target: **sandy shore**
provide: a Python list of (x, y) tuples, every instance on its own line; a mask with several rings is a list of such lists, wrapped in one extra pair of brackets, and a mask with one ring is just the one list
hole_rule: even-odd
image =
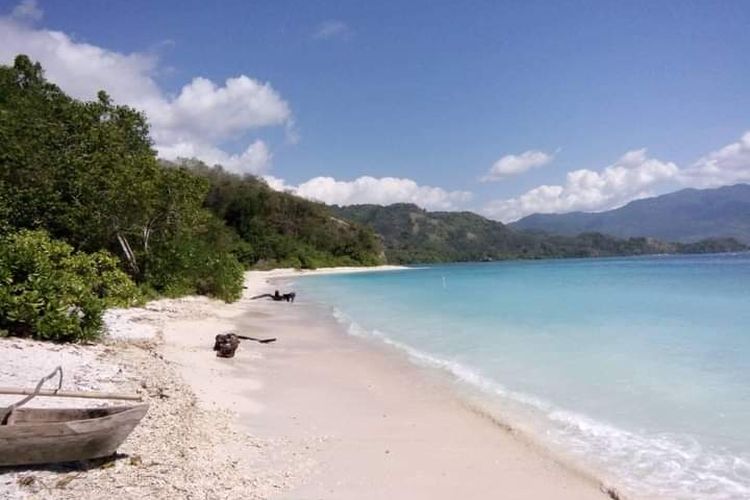
[[(107, 321), (113, 333), (107, 347), (91, 347), (112, 351), (90, 364), (119, 366), (122, 380), (113, 382), (105, 369), (106, 389), (127, 387), (140, 391), (160, 410), (147, 418), (122, 448), (126, 455), (139, 457), (134, 465), (119, 459), (113, 467), (79, 474), (51, 497), (101, 498), (116, 493), (116, 498), (268, 498), (404, 498), (415, 499), (494, 498), (535, 499), (540, 498), (607, 499), (597, 481), (566, 467), (520, 437), (473, 410), (441, 380), (386, 348), (344, 334), (340, 326), (303, 295), (293, 304), (248, 299), (276, 288), (269, 280), (290, 279), (305, 273), (289, 270), (247, 273), (244, 299), (229, 305), (202, 298), (157, 301), (146, 308), (109, 312)], [(40, 481), (36, 489), (17, 485), (24, 472), (15, 471), (0, 477), (0, 494), (46, 498), (42, 484), (58, 484), (60, 471), (34, 471)], [(234, 359), (217, 359), (211, 349), (215, 334), (229, 331), (257, 337), (278, 337), (278, 342), (264, 345), (243, 340)], [(177, 425), (176, 411), (188, 412), (190, 425)], [(10, 348), (11, 340), (0, 341), (0, 359)], [(8, 385), (12, 370), (3, 370), (0, 385)], [(169, 466), (146, 468), (140, 464), (164, 461)], [(138, 481), (147, 483), (148, 488), (127, 489)], [(30, 353), (38, 348), (25, 343), (20, 348)], [(175, 397), (159, 397), (159, 390), (175, 393)], [(352, 272), (349, 268), (319, 272)], [(175, 459), (175, 444), (182, 446)]]
[[(220, 320), (174, 322), (165, 328), (164, 354), (182, 366), (182, 372), (201, 399), (216, 407), (231, 408), (237, 415), (239, 425), (254, 436), (269, 440), (287, 441), (286, 457), (277, 457), (277, 464), (294, 463), (295, 476), (290, 487), (278, 492), (278, 498), (406, 498), (415, 499), (494, 498), (606, 498), (597, 482), (565, 467), (523, 440), (470, 408), (441, 382), (395, 353), (343, 333), (334, 319), (325, 316), (304, 296), (292, 304), (251, 300), (241, 305), (242, 313)], [(213, 359), (206, 350), (217, 332), (232, 330), (256, 337), (279, 337), (276, 343), (264, 345), (243, 342), (236, 358), (230, 361)], [(264, 273), (248, 273), (247, 296), (270, 292), (279, 286), (271, 281), (298, 276), (296, 272), (276, 271)]]
[[(180, 374), (177, 366), (161, 354), (162, 328), (171, 321), (202, 318), (204, 311), (222, 305), (205, 299), (159, 300), (145, 308), (131, 309), (114, 316), (118, 336), (93, 345), (61, 345), (14, 338), (0, 338), (0, 386), (33, 387), (39, 379), (59, 365), (64, 369), (63, 389), (139, 394), (150, 406), (148, 413), (118, 450), (117, 456), (110, 459), (28, 467), (0, 468), (0, 499), (176, 499), (242, 499), (269, 498), (277, 491), (288, 486), (292, 471), (285, 468), (258, 467), (275, 449), (285, 449), (286, 442), (261, 439), (238, 430), (234, 412), (217, 407), (210, 409), (198, 401), (193, 390)], [(88, 407), (119, 404), (115, 401), (47, 398), (35, 398), (27, 407)], [(0, 407), (19, 400), (19, 396), (0, 396)]]

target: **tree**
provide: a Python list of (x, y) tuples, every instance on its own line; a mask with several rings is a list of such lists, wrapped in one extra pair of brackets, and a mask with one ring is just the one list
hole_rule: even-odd
[[(99, 92), (96, 101), (84, 102), (70, 98), (54, 85), (45, 80), (41, 66), (22, 55), (17, 57), (13, 67), (0, 66), (0, 141), (4, 146), (0, 152), (0, 200), (8, 203), (0, 209), (0, 228), (41, 228), (81, 250), (90, 252), (106, 249), (120, 256), (128, 272), (141, 283), (160, 272), (149, 267), (167, 264), (153, 255), (152, 249), (173, 246), (176, 239), (184, 243), (194, 238), (201, 240), (200, 245), (210, 246), (219, 233), (229, 231), (203, 208), (203, 201), (209, 188), (208, 181), (183, 168), (159, 164), (153, 149), (145, 116), (132, 108), (115, 104), (105, 92)], [(228, 252), (211, 257), (229, 261), (226, 268), (233, 270), (232, 280), (241, 285), (243, 273), (230, 263), (233, 258)], [(205, 253), (189, 254), (204, 261), (193, 262), (188, 268), (205, 264), (208, 257)], [(208, 225), (216, 230), (203, 231)]]

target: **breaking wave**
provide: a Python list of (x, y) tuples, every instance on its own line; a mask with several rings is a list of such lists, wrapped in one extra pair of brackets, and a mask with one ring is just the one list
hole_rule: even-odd
[(542, 416), (543, 423), (542, 438), (546, 441), (599, 469), (605, 470), (616, 478), (619, 486), (628, 491), (681, 499), (698, 498), (729, 500), (750, 498), (750, 456), (737, 455), (725, 450), (707, 449), (694, 439), (676, 434), (639, 434), (554, 405), (550, 402), (532, 395), (510, 390), (497, 381), (483, 375), (479, 370), (449, 359), (435, 356), (393, 339), (382, 331), (365, 329), (335, 306), (332, 314), (348, 333), (358, 337), (376, 339), (405, 353), (411, 361), (419, 365), (443, 370), (457, 379), (489, 395), (513, 402)]

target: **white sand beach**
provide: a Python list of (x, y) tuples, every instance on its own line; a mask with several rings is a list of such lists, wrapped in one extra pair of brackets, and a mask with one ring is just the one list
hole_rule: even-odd
[[(268, 280), (294, 278), (302, 273), (290, 270), (247, 273), (244, 297), (233, 305), (202, 298), (160, 300), (138, 309), (110, 311), (107, 317), (112, 334), (102, 345), (65, 347), (16, 339), (0, 339), (0, 385), (30, 385), (57, 363), (67, 368), (66, 389), (80, 388), (136, 391), (152, 404), (149, 414), (122, 447), (123, 457), (106, 466), (82, 470), (39, 469), (6, 471), (0, 478), (0, 498), (276, 498), (543, 499), (600, 499), (609, 497), (601, 483), (555, 460), (516, 432), (476, 412), (443, 381), (386, 348), (346, 335), (336, 321), (321, 314), (308, 298), (299, 296), (294, 304), (248, 298), (277, 288)], [(266, 345), (243, 340), (234, 359), (217, 358), (212, 350), (214, 335), (230, 331), (257, 337), (277, 337), (277, 341)], [(363, 269), (335, 269), (316, 272), (351, 272)], [(10, 364), (22, 355), (23, 363)]]

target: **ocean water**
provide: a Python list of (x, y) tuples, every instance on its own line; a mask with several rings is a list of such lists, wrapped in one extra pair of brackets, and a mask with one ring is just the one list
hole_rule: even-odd
[(626, 491), (677, 498), (750, 498), (750, 254), (725, 255), (559, 260), (442, 265), (393, 272), (313, 276), (297, 280), (296, 287), (304, 296), (326, 305), (349, 332), (382, 341), (407, 352), (413, 361), (445, 370), (460, 383), (477, 389), (491, 409), (504, 412), (503, 418), (517, 419), (543, 442), (606, 475)]

